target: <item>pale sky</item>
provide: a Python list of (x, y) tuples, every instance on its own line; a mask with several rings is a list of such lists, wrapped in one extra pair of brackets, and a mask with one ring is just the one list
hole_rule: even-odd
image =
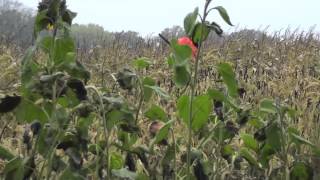
[[(81, 24), (93, 23), (101, 25), (108, 31), (113, 31), (132, 30), (138, 32), (142, 35), (156, 34), (160, 32), (165, 28), (175, 25), (183, 26), (183, 20), (186, 14), (192, 11), (197, 6), (202, 9), (205, 0), (67, 0), (68, 7), (73, 11), (79, 13), (74, 22)], [(303, 30), (307, 30), (312, 26), (316, 25), (316, 31), (320, 33), (320, 0), (213, 0), (212, 6), (224, 6), (227, 10), (231, 19), (232, 23), (238, 26), (238, 28), (251, 28), (263, 30), (269, 24), (268, 30), (272, 32), (289, 27), (293, 29), (298, 27)], [(237, 28), (227, 26), (221, 19), (216, 11), (209, 18), (220, 23), (225, 31), (233, 31)], [(17, 0), (30, 7), (35, 8), (40, 0)]]

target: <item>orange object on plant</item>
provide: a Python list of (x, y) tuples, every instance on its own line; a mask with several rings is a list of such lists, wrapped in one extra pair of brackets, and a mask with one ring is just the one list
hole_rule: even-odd
[(189, 46), (192, 50), (192, 54), (194, 58), (196, 57), (198, 49), (194, 44), (190, 38), (188, 37), (182, 37), (178, 39), (178, 44), (181, 45), (185, 45)]

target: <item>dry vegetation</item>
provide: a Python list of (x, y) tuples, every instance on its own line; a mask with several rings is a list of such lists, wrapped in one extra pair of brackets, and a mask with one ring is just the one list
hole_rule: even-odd
[[(221, 77), (215, 67), (220, 63), (226, 61), (230, 63), (234, 69), (239, 86), (243, 91), (243, 97), (236, 100), (240, 107), (251, 108), (258, 107), (261, 99), (268, 98), (273, 99), (277, 102), (285, 103), (295, 111), (294, 118), (289, 119), (287, 126), (294, 127), (299, 130), (301, 136), (320, 147), (320, 35), (316, 32), (311, 31), (307, 32), (293, 31), (289, 29), (284, 32), (267, 33), (262, 31), (244, 30), (235, 33), (227, 34), (221, 38), (212, 33), (204, 45), (204, 52), (200, 64), (196, 94), (201, 94), (210, 88), (223, 89), (224, 85), (221, 81)], [(175, 119), (174, 125), (171, 130), (175, 132), (173, 138), (170, 134), (170, 143), (173, 139), (180, 146), (177, 155), (177, 177), (183, 178), (184, 164), (180, 157), (186, 150), (186, 127), (176, 113), (176, 101), (185, 92), (183, 88), (176, 88), (172, 78), (172, 72), (167, 63), (167, 58), (170, 53), (170, 48), (159, 37), (147, 37), (143, 39), (133, 32), (128, 33), (112, 33), (100, 42), (91, 42), (86, 46), (87, 41), (76, 36), (78, 46), (77, 59), (87, 67), (91, 74), (91, 79), (87, 84), (124, 97), (132, 106), (138, 106), (137, 98), (140, 92), (136, 90), (131, 91), (121, 90), (117, 82), (112, 75), (117, 73), (125, 67), (132, 69), (133, 60), (146, 56), (151, 65), (145, 69), (135, 71), (136, 74), (142, 77), (148, 76), (155, 79), (157, 85), (165, 90), (172, 97), (169, 101), (154, 96), (153, 101), (143, 104), (141, 109), (139, 125), (142, 135), (137, 144), (149, 144), (152, 140), (148, 128), (152, 122), (142, 115), (152, 104), (161, 105), (170, 119)], [(281, 166), (275, 161), (266, 171), (259, 171), (255, 169), (250, 169), (247, 162), (242, 161), (240, 171), (221, 157), (214, 142), (210, 142), (202, 148), (207, 160), (214, 160), (219, 162), (220, 167), (211, 167), (215, 172), (222, 171), (218, 176), (211, 174), (210, 178), (241, 179), (264, 179), (269, 176), (274, 178), (278, 178), (275, 170)], [(0, 67), (2, 71), (0, 78), (0, 94), (19, 94), (20, 80), (20, 62), (24, 55), (24, 48), (18, 45), (3, 43), (0, 46)], [(12, 114), (0, 114), (1, 124), (0, 122), (1, 144), (15, 154), (24, 154), (25, 145), (22, 140), (26, 125), (17, 123)], [(311, 155), (311, 149), (306, 146), (301, 149), (293, 149), (302, 153), (290, 152), (291, 163), (295, 160), (302, 160), (314, 169), (313, 178), (320, 178), (320, 158)], [(145, 170), (141, 162), (137, 164), (139, 171), (151, 172), (152, 166), (157, 166), (156, 162), (162, 159), (167, 149), (163, 146), (156, 146), (156, 153), (149, 156), (150, 169)], [(92, 140), (101, 138), (102, 134), (97, 134), (96, 130), (100, 126), (98, 122), (94, 122), (90, 128), (89, 136)], [(239, 138), (233, 141), (232, 146), (236, 148), (241, 147), (243, 143)], [(34, 59), (42, 59), (46, 57), (43, 52), (37, 52)], [(250, 133), (256, 132), (253, 126), (240, 131)], [(194, 138), (193, 146), (202, 143), (200, 138)], [(4, 168), (5, 161), (0, 159), (0, 173)], [(112, 131), (109, 136), (117, 137), (117, 131)], [(178, 37), (169, 34), (165, 34), (169, 39)], [(171, 34), (179, 34), (179, 30), (175, 29)], [(87, 164), (93, 157), (89, 157)], [(120, 151), (113, 148), (115, 152)], [(216, 115), (213, 110), (212, 115)]]

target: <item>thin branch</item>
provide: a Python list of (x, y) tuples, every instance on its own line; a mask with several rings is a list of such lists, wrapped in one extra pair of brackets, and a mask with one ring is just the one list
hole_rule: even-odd
[(171, 42), (170, 44), (169, 40), (167, 40), (164, 36), (159, 33), (160, 34), (158, 34), (160, 38), (166, 42), (169, 46), (171, 46)]

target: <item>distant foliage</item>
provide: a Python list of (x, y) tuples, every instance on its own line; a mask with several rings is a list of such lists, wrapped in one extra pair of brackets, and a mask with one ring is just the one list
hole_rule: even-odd
[(7, 0), (0, 0), (0, 43), (8, 46), (14, 44), (23, 48), (28, 47), (31, 43), (33, 39), (33, 37), (29, 35), (25, 35), (31, 33), (32, 35), (34, 18), (32, 11), (29, 9), (23, 6), (22, 4), (15, 1)]

